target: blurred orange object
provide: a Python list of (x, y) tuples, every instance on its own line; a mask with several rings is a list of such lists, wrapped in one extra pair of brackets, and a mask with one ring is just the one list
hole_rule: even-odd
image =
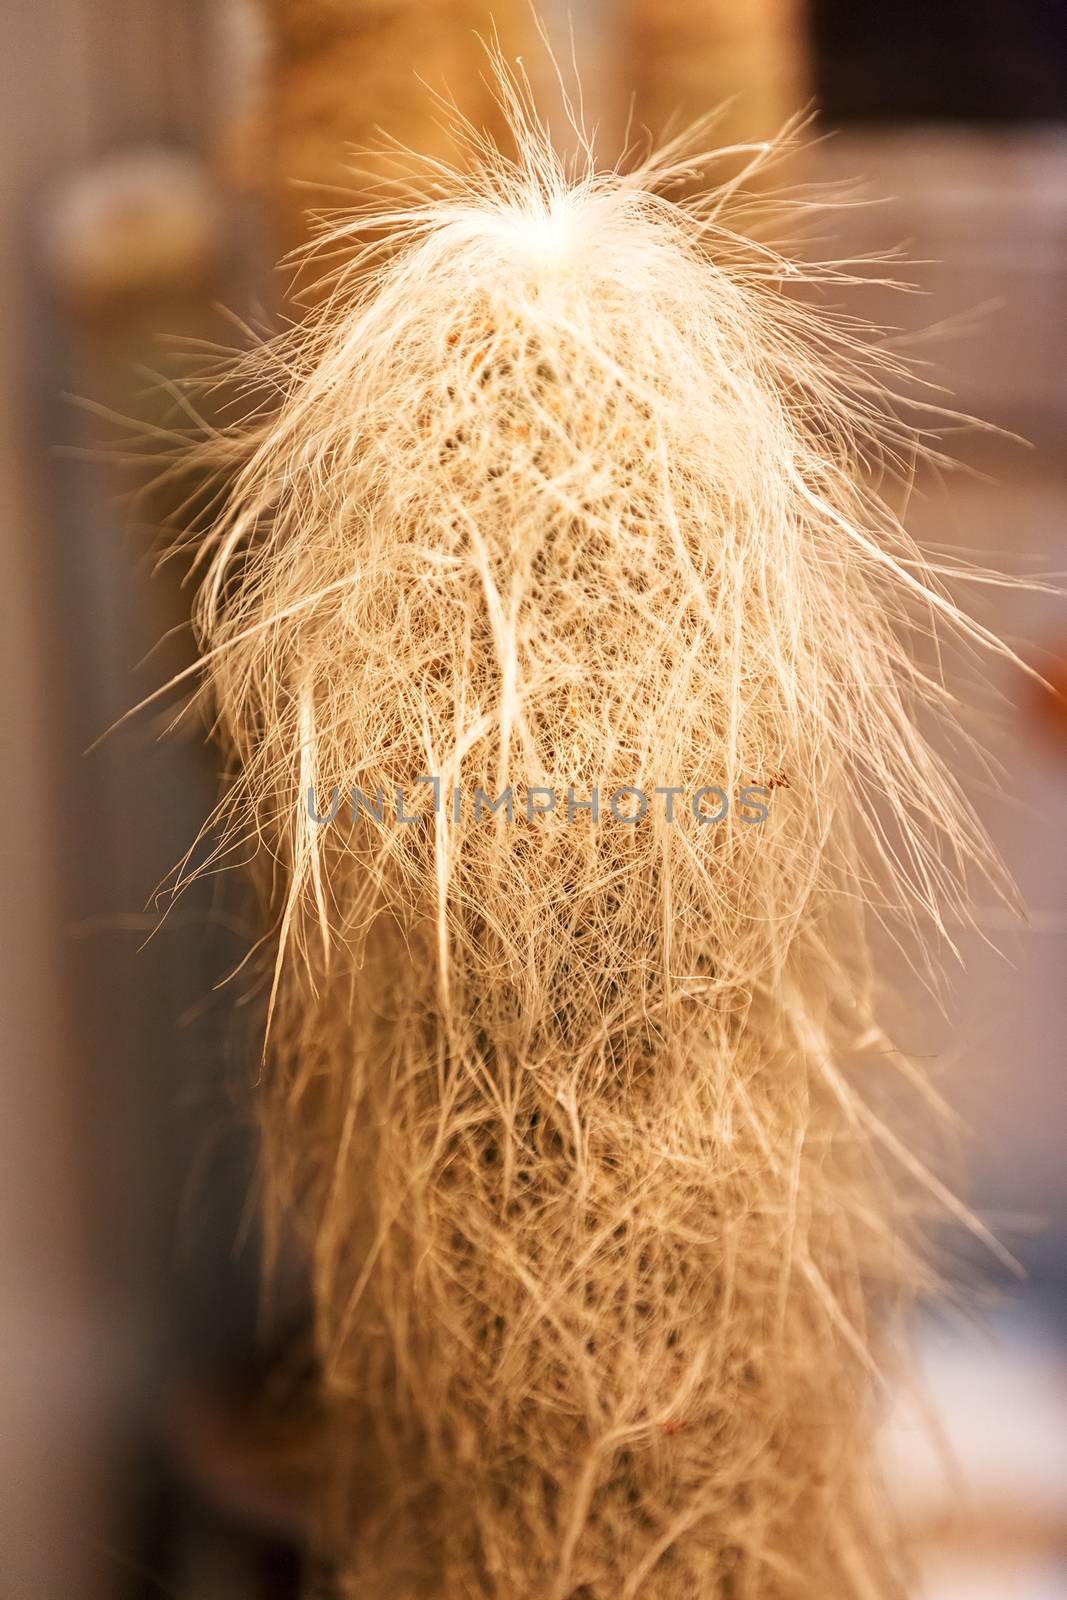
[(635, 85), (637, 121), (658, 137), (671, 125), (680, 126), (721, 106), (724, 112), (719, 128), (721, 143), (768, 138), (805, 104), (809, 95), (807, 19), (803, 0), (703, 0), (627, 0), (624, 19), (629, 55), (627, 78)]
[(522, 15), (510, 0), (430, 0), (260, 0), (268, 22), (272, 48), (265, 111), (264, 137), (268, 187), (272, 189), (282, 247), (296, 247), (309, 235), (309, 213), (340, 207), (355, 196), (366, 174), (353, 169), (376, 169), (380, 162), (361, 151), (386, 135), (427, 156), (453, 154), (442, 107), (435, 104), (426, 87), (445, 94), (478, 126), (492, 125), (496, 113), (479, 35), (487, 39), (493, 26), (509, 50), (517, 43), (518, 27), (511, 14)]

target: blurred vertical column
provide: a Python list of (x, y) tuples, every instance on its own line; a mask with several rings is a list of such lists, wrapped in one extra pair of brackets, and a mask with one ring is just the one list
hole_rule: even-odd
[(290, 0), (260, 0), (271, 43), (271, 64), (263, 116), (266, 175), (272, 191), (281, 246), (289, 249), (305, 241), (309, 233), (309, 213), (351, 204), (369, 179), (353, 170), (389, 167), (364, 151), (386, 134), (424, 155), (447, 157), (453, 152), (442, 107), (434, 103), (430, 90), (446, 94), (476, 126), (491, 126), (496, 118), (484, 51), (477, 40), (495, 30), (504, 48), (513, 54), (531, 26), (520, 0)]
[(807, 10), (804, 0), (623, 0), (623, 25), (638, 126), (647, 126), (656, 138), (668, 129), (678, 131), (690, 121), (721, 106), (724, 114), (716, 129), (716, 140), (722, 144), (769, 137), (808, 100), (810, 94)]

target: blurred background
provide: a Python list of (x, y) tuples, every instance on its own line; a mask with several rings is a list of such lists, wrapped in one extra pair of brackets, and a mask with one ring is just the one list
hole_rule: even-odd
[[(7, 0), (0, 105), (0, 574), (3, 701), (0, 1199), (0, 1593), (11, 1600), (292, 1597), (301, 1576), (300, 1455), (314, 1445), (301, 1410), (303, 1302), (297, 1270), (261, 1305), (254, 1210), (255, 1147), (245, 1093), (254, 1068), (257, 995), (222, 981), (247, 948), (243, 908), (224, 879), (204, 880), (160, 921), (156, 893), (209, 814), (219, 775), (200, 728), (154, 706), (85, 754), (110, 723), (191, 659), (181, 566), (157, 561), (159, 524), (197, 492), (180, 477), (138, 494), (116, 447), (115, 415), (143, 420), (132, 455), (183, 421), (180, 383), (192, 360), (285, 310), (292, 277), (272, 264), (307, 235), (306, 214), (352, 189), (343, 146), (372, 138), (377, 124), (421, 149), (444, 139), (415, 74), (449, 90), (477, 123), (493, 119), (474, 34), (490, 13), (472, 0)], [(625, 129), (663, 131), (726, 101), (722, 139), (769, 135), (800, 107), (815, 105), (814, 141), (784, 177), (838, 185), (859, 178), (876, 203), (835, 210), (832, 236), (803, 246), (843, 257), (903, 246), (913, 295), (867, 288), (852, 308), (902, 331), (961, 409), (999, 425), (1004, 435), (962, 429), (956, 443), (968, 473), (919, 477), (910, 525), (925, 542), (1026, 575), (1066, 570), (1067, 28), (1061, 6), (1026, 0), (575, 0), (570, 13), (588, 109), (610, 160)], [(976, 797), (1030, 909), (1026, 925), (987, 905), (939, 1008), (912, 988), (901, 1026), (961, 1113), (973, 1201), (1019, 1259), (1025, 1278), (978, 1261), (989, 1288), (982, 1318), (937, 1313), (920, 1323), (921, 1363), (945, 1450), (934, 1449), (909, 1396), (894, 1406), (885, 1443), (901, 1501), (920, 1543), (927, 1600), (1046, 1600), (1067, 1596), (1067, 1081), (1067, 720), (1016, 675), (995, 672), (981, 733), (994, 758)], [(1017, 591), (983, 613), (1029, 659), (1067, 686), (1067, 608)], [(499, 0), (494, 17), (507, 50), (537, 59), (526, 6)], [(568, 13), (547, 2), (541, 13), (566, 56)]]

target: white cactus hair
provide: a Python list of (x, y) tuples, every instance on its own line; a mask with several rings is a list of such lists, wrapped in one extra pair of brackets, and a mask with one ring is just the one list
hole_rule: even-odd
[[(789, 292), (791, 282), (840, 272), (796, 265), (733, 230), (740, 180), (676, 200), (671, 188), (713, 161), (683, 140), (625, 173), (558, 158), (522, 82), (496, 63), (517, 152), (505, 157), (467, 128), (467, 172), (428, 166), (420, 188), (339, 223), (335, 240), (367, 239), (307, 323), (247, 357), (246, 376), (275, 385), (277, 403), (220, 446), (242, 457), (200, 556), (208, 564), (197, 613), (203, 669), (230, 767), (217, 851), (258, 851), (277, 917), (263, 1109), (267, 1201), (297, 1217), (308, 1243), (330, 1441), (329, 1536), (345, 1592), (369, 1600), (661, 1600), (898, 1594), (901, 1566), (869, 1458), (882, 1326), (931, 1276), (920, 1223), (927, 1202), (951, 1203), (883, 1113), (887, 1080), (919, 1081), (879, 1032), (867, 935), (877, 921), (921, 952), (963, 908), (968, 863), (990, 863), (982, 829), (919, 722), (951, 713), (952, 697), (913, 647), (924, 634), (1003, 648), (962, 612), (875, 488), (921, 446), (888, 400), (904, 370), (883, 344)], [(421, 824), (313, 823), (305, 796), (402, 794)], [(772, 787), (766, 821), (700, 822), (685, 798), (705, 784), (735, 795), (744, 784)], [(662, 795), (634, 825), (607, 814), (616, 786), (681, 789), (671, 821)], [(517, 814), (470, 817), (469, 797), (512, 785)], [(536, 784), (560, 796), (556, 813), (526, 820), (521, 796)], [(564, 814), (599, 787), (603, 811)]]

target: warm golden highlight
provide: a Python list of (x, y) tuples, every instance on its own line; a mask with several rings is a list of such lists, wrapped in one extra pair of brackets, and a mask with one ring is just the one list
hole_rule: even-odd
[[(268, 1198), (299, 1216), (313, 1261), (317, 1339), (330, 1418), (330, 1538), (352, 1600), (659, 1600), (883, 1597), (899, 1591), (896, 1551), (868, 1464), (880, 1326), (924, 1278), (916, 1215), (939, 1189), (883, 1118), (888, 1078), (910, 1079), (873, 1018), (865, 924), (876, 916), (902, 938), (959, 910), (965, 866), (987, 853), (970, 809), (916, 722), (951, 706), (944, 687), (916, 663), (915, 639), (948, 630), (996, 647), (958, 608), (869, 482), (915, 441), (882, 408), (891, 358), (785, 293), (798, 268), (730, 231), (731, 185), (680, 205), (663, 193), (693, 163), (676, 147), (629, 174), (565, 171), (517, 89), (505, 84), (520, 153), (513, 161), (480, 148), (475, 177), (434, 170), (428, 196), (377, 216), (380, 245), (366, 248), (307, 327), (256, 353), (248, 370), (277, 382), (278, 408), (244, 436), (245, 459), (209, 541), (198, 623), (218, 726), (233, 760), (219, 850), (253, 842), (266, 862), (279, 920), (263, 1100)], [(737, 801), (745, 785), (764, 790), (765, 820)]]

